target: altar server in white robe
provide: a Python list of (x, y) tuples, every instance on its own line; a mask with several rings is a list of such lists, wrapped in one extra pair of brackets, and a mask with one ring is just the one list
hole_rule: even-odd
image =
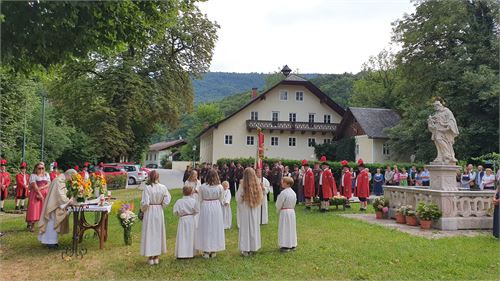
[(244, 257), (252, 254), (261, 248), (260, 223), (260, 216), (261, 212), (260, 208), (263, 195), (262, 188), (253, 168), (249, 167), (244, 170), (242, 183), (236, 193), (236, 197), (238, 205), (239, 221), (239, 249)]
[(257, 169), (256, 172), (258, 179), (261, 183), (261, 185), (263, 192), (263, 198), (261, 202), (261, 206), (260, 225), (264, 225), (268, 224), (268, 206), (267, 195), (269, 192), (271, 188), (270, 182), (264, 177), (262, 177), (262, 173), (261, 169)]
[(223, 214), (224, 225), (224, 229), (229, 229), (231, 228), (232, 220), (231, 205), (230, 207), (231, 198), (231, 194), (229, 188), (229, 182), (225, 180), (222, 184), (224, 191), (222, 204)]
[(142, 193), (142, 199), (140, 205), (141, 210), (144, 212), (144, 216), (142, 224), (141, 243), (140, 253), (144, 256), (148, 257), (148, 265), (159, 264), (159, 255), (163, 254), (167, 252), (166, 233), (163, 208), (169, 204), (171, 200), (171, 196), (166, 186), (159, 183), (159, 175), (157, 171), (154, 170), (149, 173), (149, 182), (145, 187)]
[[(198, 178), (198, 173), (197, 171), (193, 169), (190, 174), (188, 179), (185, 181), (184, 186), (190, 186), (193, 188), (193, 192), (192, 196), (199, 204), (198, 192), (200, 185), (201, 187), (201, 182)], [(197, 228), (198, 227), (199, 213), (194, 215), (195, 224), (195, 228)], [(198, 203), (198, 205), (198, 210), (200, 207)]]
[(296, 221), (295, 210), (294, 210), (296, 203), (296, 195), (292, 188), (294, 181), (291, 177), (284, 177), (282, 180), (282, 190), (279, 195), (276, 202), (276, 208), (279, 215), (278, 238), (278, 244), (281, 251), (287, 251), (294, 250), (297, 246)]
[(77, 174), (77, 171), (73, 169), (69, 169), (64, 174), (59, 176), (52, 181), (50, 185), (49, 190), (45, 199), (40, 219), (38, 223), (39, 229), (39, 233), (38, 240), (49, 248), (52, 249), (58, 247), (58, 235), (67, 233), (69, 232), (68, 215), (65, 208), (74, 201), (67, 197), (66, 180), (71, 178), (73, 175)]
[(196, 234), (195, 243), (196, 249), (203, 252), (203, 258), (211, 258), (215, 257), (217, 252), (225, 250), (225, 239), (222, 208), (221, 203), (223, 199), (223, 190), (216, 170), (210, 169), (207, 174), (206, 182), (199, 187), (198, 195), (200, 202), (200, 212), (198, 226)]
[(175, 255), (178, 259), (189, 258), (193, 258), (195, 254), (195, 226), (194, 215), (199, 212), (198, 204), (195, 198), (192, 197), (193, 189), (191, 186), (183, 186), (183, 196), (181, 199), (177, 200), (173, 208), (174, 215), (179, 217), (176, 240)]

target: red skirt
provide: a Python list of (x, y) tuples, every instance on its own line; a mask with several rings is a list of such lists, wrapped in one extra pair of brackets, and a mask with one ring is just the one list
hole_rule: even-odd
[(48, 192), (48, 188), (47, 188), (39, 192), (42, 194), (42, 199), (38, 199), (36, 195), (39, 193), (35, 192), (30, 192), (28, 205), (26, 217), (26, 221), (31, 223), (39, 221), (43, 208), (44, 201), (46, 197)]

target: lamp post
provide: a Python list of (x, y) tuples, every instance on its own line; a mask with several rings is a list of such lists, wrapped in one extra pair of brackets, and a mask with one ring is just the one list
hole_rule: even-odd
[(23, 134), (23, 138), (22, 155), (22, 162), (26, 162), (26, 139), (27, 121), (27, 99), (25, 99), (25, 104), (24, 108), (25, 112), (24, 113), (24, 121)]
[(41, 160), (43, 163), (44, 159), (44, 151), (45, 133), (45, 112), (46, 96), (45, 92), (42, 90), (40, 90), (39, 94), (41, 95), (42, 105), (42, 115), (41, 134)]
[(192, 166), (193, 168), (195, 167), (196, 151), (197, 146), (195, 145), (194, 144), (192, 148), (193, 154), (193, 162)]

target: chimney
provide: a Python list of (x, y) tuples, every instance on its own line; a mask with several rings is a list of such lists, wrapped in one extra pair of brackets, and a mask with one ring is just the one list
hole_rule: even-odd
[(251, 97), (252, 99), (256, 98), (258, 94), (257, 89), (255, 86), (253, 89), (252, 87), (252, 92)]

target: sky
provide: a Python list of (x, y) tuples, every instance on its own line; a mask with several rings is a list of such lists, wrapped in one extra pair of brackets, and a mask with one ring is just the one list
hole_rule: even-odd
[[(218, 36), (210, 71), (235, 72), (252, 72), (267, 73), (276, 71), (286, 64), (295, 72), (297, 70), (301, 73), (331, 73), (358, 72), (371, 55), (376, 55), (385, 48), (390, 47), (392, 28), (391, 23), (400, 18), (406, 13), (414, 13), (414, 7), (410, 0), (209, 0), (199, 5), (202, 12), (207, 14), (209, 19), (219, 24)], [(391, 47), (397, 50), (397, 45)]]

